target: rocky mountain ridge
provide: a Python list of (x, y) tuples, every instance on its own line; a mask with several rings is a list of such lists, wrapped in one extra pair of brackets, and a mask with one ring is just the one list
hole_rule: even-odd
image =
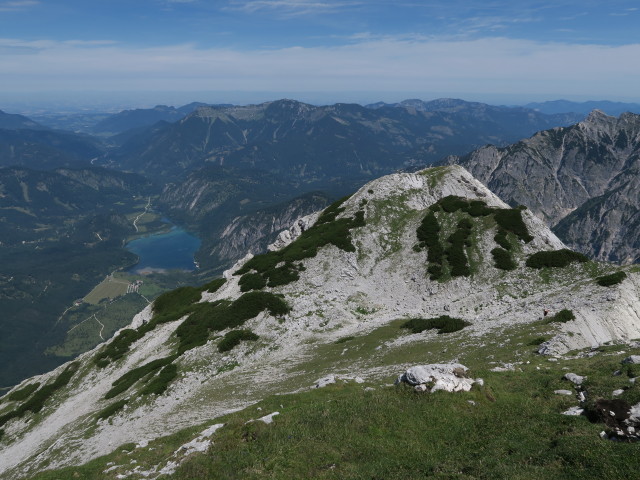
[[(440, 361), (464, 360), (476, 347), (516, 329), (545, 328), (552, 336), (539, 348), (556, 354), (609, 341), (626, 341), (640, 336), (640, 312), (637, 308), (640, 275), (631, 269), (617, 286), (601, 287), (593, 278), (616, 269), (564, 253), (563, 243), (530, 211), (510, 208), (464, 169), (454, 166), (387, 176), (370, 182), (352, 195), (305, 221), (280, 238), (279, 247), (264, 256), (247, 256), (220, 279), (198, 289), (184, 289), (169, 293), (135, 317), (133, 323), (108, 342), (51, 373), (25, 381), (11, 392), (23, 391), (36, 382), (57, 387), (38, 409), (16, 401), (0, 403), (4, 432), (0, 466), (3, 475), (18, 479), (41, 469), (85, 462), (126, 442), (139, 443), (201, 423), (275, 393), (294, 391), (314, 385), (314, 380), (327, 374), (379, 379), (383, 371), (406, 369), (410, 352), (425, 351), (422, 345), (448, 338), (452, 341), (437, 348)], [(463, 320), (467, 326), (447, 337), (428, 331), (400, 334), (398, 320), (445, 315)], [(543, 308), (556, 312), (571, 310), (574, 321), (540, 324)], [(564, 267), (540, 269), (540, 251), (555, 259), (567, 260)], [(368, 347), (350, 352), (343, 343), (354, 337), (371, 339)]]
[(489, 145), (462, 157), (449, 158), (449, 163), (458, 163), (466, 167), (482, 182), (511, 204), (524, 204), (557, 230), (571, 246), (598, 259), (629, 263), (637, 262), (638, 214), (640, 207), (635, 187), (640, 160), (640, 116), (630, 113), (622, 114), (618, 119), (596, 110), (591, 113), (586, 120), (570, 127), (562, 127), (544, 131), (510, 146), (502, 148)]

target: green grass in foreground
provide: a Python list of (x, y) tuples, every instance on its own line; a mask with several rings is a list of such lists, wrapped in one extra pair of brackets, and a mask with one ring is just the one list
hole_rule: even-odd
[[(365, 391), (362, 384), (340, 384), (296, 394), (272, 396), (256, 405), (207, 423), (226, 423), (224, 427), (214, 434), (209, 452), (188, 457), (174, 475), (165, 479), (424, 479), (578, 479), (614, 480), (637, 477), (639, 444), (621, 443), (601, 440), (598, 435), (605, 425), (589, 422), (587, 418), (563, 416), (559, 413), (578, 402), (574, 397), (553, 395), (554, 389), (573, 388), (562, 376), (569, 370), (588, 377), (584, 385), (591, 398), (608, 397), (614, 388), (629, 387), (621, 397), (633, 404), (640, 401), (640, 387), (628, 382), (628, 375), (613, 376), (611, 372), (621, 368), (620, 360), (633, 351), (612, 347), (593, 358), (563, 360), (552, 364), (543, 357), (531, 355), (532, 364), (521, 364), (521, 371), (503, 372), (472, 370), (470, 375), (484, 378), (486, 386), (466, 393), (417, 394), (407, 387), (386, 387), (376, 383), (373, 391)], [(206, 425), (185, 430), (158, 440), (129, 454), (123, 448), (83, 466), (42, 473), (33, 478), (40, 480), (76, 478), (91, 479), (112, 478), (133, 468), (132, 459), (143, 469), (164, 464), (181, 445), (193, 439)], [(271, 425), (247, 421), (275, 411), (280, 412)], [(107, 478), (103, 472), (110, 461), (119, 466)]]

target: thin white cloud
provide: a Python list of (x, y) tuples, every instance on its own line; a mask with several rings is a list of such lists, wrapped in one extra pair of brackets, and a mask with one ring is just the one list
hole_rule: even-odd
[(7, 12), (20, 11), (28, 9), (36, 6), (40, 4), (41, 2), (37, 0), (14, 0), (12, 1), (6, 1), (0, 2), (0, 12)]
[[(133, 91), (289, 91), (292, 96), (301, 91), (341, 92), (356, 91), (420, 92), (474, 92), (478, 94), (498, 94), (577, 95), (608, 97), (613, 95), (638, 98), (636, 78), (640, 78), (640, 64), (627, 60), (640, 57), (640, 44), (617, 46), (535, 42), (496, 37), (470, 40), (386, 37), (382, 38), (367, 38), (344, 45), (329, 47), (294, 47), (278, 49), (248, 50), (214, 48), (205, 50), (189, 44), (150, 48), (126, 48), (117, 44), (75, 44), (71, 42), (0, 40), (0, 83), (5, 91), (67, 91), (80, 90)], [(20, 53), (29, 50), (30, 56)]]
[(268, 11), (291, 16), (334, 12), (346, 7), (352, 7), (360, 4), (361, 2), (320, 1), (306, 0), (257, 0), (237, 1), (231, 1), (231, 8), (249, 13), (256, 13), (264, 11)]

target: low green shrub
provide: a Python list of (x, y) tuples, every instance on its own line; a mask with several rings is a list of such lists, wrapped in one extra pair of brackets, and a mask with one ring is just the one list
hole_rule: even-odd
[(122, 399), (108, 406), (102, 410), (97, 414), (97, 419), (104, 419), (108, 418), (123, 409), (122, 408), (126, 405), (127, 401), (126, 399)]
[(416, 232), (419, 241), (418, 248), (427, 248), (427, 256), (428, 266), (427, 270), (430, 275), (430, 280), (437, 280), (443, 275), (444, 249), (439, 239), (439, 233), (441, 229), (437, 219), (433, 211), (430, 211), (423, 219)]
[(167, 389), (170, 382), (177, 377), (177, 364), (172, 363), (163, 367), (157, 375), (150, 380), (140, 392), (141, 395), (151, 395), (149, 394), (159, 395), (163, 394)]
[(5, 433), (4, 429), (0, 429), (0, 442), (3, 438)]
[(465, 218), (458, 222), (457, 229), (448, 239), (450, 246), (445, 252), (451, 271), (451, 277), (465, 276), (469, 276), (471, 272), (465, 251), (465, 247), (471, 246), (470, 238), (473, 224), (469, 219)]
[(21, 401), (25, 400), (34, 392), (39, 388), (40, 384), (39, 382), (35, 382), (13, 392), (6, 397), (10, 401)]
[(29, 410), (36, 414), (38, 412), (43, 408), (44, 404), (55, 392), (68, 384), (80, 365), (78, 362), (74, 362), (67, 367), (51, 384), (47, 384), (43, 386), (32, 395), (20, 408), (25, 411)]
[(620, 271), (607, 275), (602, 276), (595, 278), (598, 285), (606, 287), (615, 285), (620, 283), (628, 277), (624, 271)]
[(494, 239), (499, 246), (506, 250), (511, 250), (512, 246), (508, 239), (507, 235), (507, 231), (500, 227), (499, 226), (498, 231), (494, 237)]
[(219, 278), (199, 287), (185, 286), (162, 294), (154, 301), (153, 310), (154, 314), (152, 319), (135, 330), (131, 329), (126, 329), (122, 331), (95, 357), (94, 362), (99, 368), (104, 368), (110, 363), (119, 359), (129, 350), (132, 344), (154, 329), (158, 325), (177, 320), (191, 313), (199, 304), (203, 292), (207, 291), (213, 293), (225, 284), (226, 279)]
[(251, 291), (244, 294), (233, 302), (223, 301), (199, 304), (190, 315), (176, 330), (176, 334), (179, 340), (178, 351), (179, 356), (186, 351), (206, 343), (210, 332), (221, 331), (228, 328), (237, 328), (266, 309), (272, 315), (277, 316), (286, 314), (290, 311), (290, 307), (282, 297), (269, 292), (257, 291)]
[(487, 206), (485, 202), (481, 200), (471, 200), (456, 196), (451, 195), (441, 199), (437, 202), (429, 207), (431, 211), (436, 212), (442, 210), (447, 213), (453, 213), (460, 210), (474, 217), (485, 216), (490, 215), (495, 210), (492, 208)]
[(556, 313), (554, 316), (550, 317), (545, 321), (548, 323), (564, 323), (575, 319), (575, 316), (572, 311), (567, 309), (563, 309)]
[(548, 340), (544, 337), (537, 337), (526, 343), (527, 346), (538, 346)]
[(114, 361), (122, 357), (129, 349), (132, 344), (143, 336), (139, 331), (131, 329), (124, 329), (108, 344), (95, 357), (94, 362), (98, 367), (103, 368), (107, 366), (112, 361)]
[(189, 286), (184, 286), (162, 294), (156, 298), (153, 304), (153, 309), (154, 315), (162, 315), (191, 305), (197, 302), (201, 299), (202, 290), (200, 288)]
[(504, 230), (509, 231), (515, 234), (526, 243), (530, 242), (533, 238), (529, 233), (525, 223), (522, 218), (522, 210), (515, 208), (517, 209), (494, 209), (494, 217), (498, 226)]
[(218, 348), (219, 352), (224, 352), (228, 351), (232, 349), (236, 346), (242, 341), (255, 341), (260, 337), (248, 329), (240, 329), (238, 330), (233, 330), (227, 333), (218, 344)]
[(77, 361), (69, 365), (53, 382), (43, 386), (38, 390), (26, 401), (13, 410), (0, 416), (0, 428), (9, 420), (13, 418), (19, 418), (27, 412), (38, 413), (43, 407), (46, 402), (54, 395), (56, 391), (67, 385), (75, 373), (78, 369), (80, 364)]
[(104, 399), (109, 399), (114, 397), (127, 390), (139, 380), (146, 376), (167, 365), (177, 358), (177, 354), (171, 356), (155, 360), (147, 363), (126, 373), (112, 383), (112, 387), (105, 395)]
[(583, 263), (589, 261), (588, 257), (580, 253), (572, 251), (568, 249), (563, 249), (555, 251), (545, 251), (537, 252), (529, 256), (526, 262), (527, 267), (539, 269), (547, 267), (561, 268), (566, 266), (573, 262), (578, 262)]
[(508, 271), (516, 269), (517, 265), (513, 259), (510, 252), (501, 248), (497, 247), (493, 249), (492, 248), (491, 253), (493, 257), (496, 268)]
[(247, 292), (251, 290), (259, 290), (267, 286), (267, 281), (262, 275), (254, 273), (245, 273), (240, 279), (238, 283), (240, 287), (241, 292)]
[(414, 333), (418, 333), (432, 329), (438, 329), (437, 334), (450, 333), (458, 331), (471, 324), (470, 323), (458, 318), (454, 318), (447, 315), (441, 315), (443, 316), (428, 319), (420, 318), (413, 318), (401, 325), (401, 328), (409, 329)]

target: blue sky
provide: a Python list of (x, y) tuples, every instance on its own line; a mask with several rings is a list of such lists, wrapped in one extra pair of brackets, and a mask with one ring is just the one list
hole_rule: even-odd
[(310, 0), (82, 0), (0, 0), (0, 102), (28, 98), (138, 98), (140, 103), (178, 103), (193, 100), (244, 103), (284, 96), (315, 102), (397, 100), (412, 97), (428, 99), (444, 96), (494, 102), (511, 103), (560, 98), (640, 101), (640, 3), (629, 1), (558, 0), (554, 1), (458, 0), (408, 1)]

